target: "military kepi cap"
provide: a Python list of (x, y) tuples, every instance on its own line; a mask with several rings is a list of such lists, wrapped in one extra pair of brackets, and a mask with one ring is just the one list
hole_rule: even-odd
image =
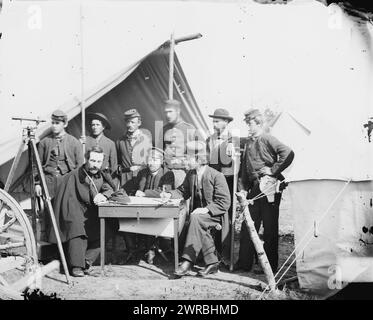
[(181, 107), (181, 103), (177, 100), (173, 99), (170, 99), (165, 101), (165, 108), (179, 108)]
[(131, 119), (137, 117), (141, 117), (141, 116), (138, 111), (134, 108), (133, 108), (131, 109), (130, 109), (124, 112), (124, 116), (125, 120)]
[(261, 116), (262, 114), (259, 109), (255, 109), (254, 108), (247, 110), (244, 114), (244, 121), (250, 121), (252, 119), (256, 118), (257, 116)]
[(111, 127), (111, 126), (107, 117), (101, 113), (88, 113), (87, 115), (87, 119), (91, 122), (93, 120), (97, 120), (101, 121), (103, 126), (107, 129), (110, 129)]
[(52, 120), (59, 121), (67, 122), (67, 114), (61, 110), (57, 109), (59, 110), (56, 110), (52, 113), (51, 118)]

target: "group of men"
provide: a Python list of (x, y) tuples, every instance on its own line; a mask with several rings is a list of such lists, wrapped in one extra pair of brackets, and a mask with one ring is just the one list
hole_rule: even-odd
[[(39, 143), (39, 153), (46, 179), (48, 191), (52, 199), (57, 222), (71, 274), (77, 278), (91, 273), (92, 265), (99, 256), (99, 224), (97, 204), (119, 195), (122, 202), (128, 201), (128, 195), (142, 197), (182, 198), (187, 201), (190, 214), (181, 233), (182, 261), (175, 273), (178, 277), (189, 273), (201, 253), (206, 267), (198, 273), (201, 277), (217, 272), (221, 263), (230, 259), (229, 227), (232, 217), (233, 187), (234, 181), (239, 181), (237, 188), (247, 191), (248, 200), (260, 194), (260, 180), (267, 175), (283, 181), (281, 172), (292, 163), (294, 155), (291, 149), (263, 130), (264, 117), (256, 108), (245, 112), (245, 121), (249, 127), (249, 135), (240, 160), (235, 158), (241, 148), (227, 127), (233, 119), (225, 109), (218, 109), (212, 114), (214, 133), (205, 141), (194, 126), (181, 120), (181, 103), (176, 100), (166, 100), (164, 107), (164, 114), (167, 122), (163, 127), (162, 137), (158, 137), (154, 144), (150, 130), (142, 128), (142, 117), (134, 107), (124, 112), (125, 134), (115, 142), (105, 136), (105, 130), (110, 130), (110, 120), (100, 112), (87, 114), (91, 135), (80, 141), (67, 133), (68, 118), (64, 112), (57, 110), (52, 114), (52, 133)], [(273, 270), (277, 270), (278, 256), (278, 219), (281, 194), (277, 192), (274, 202), (265, 197), (254, 201), (249, 208), (258, 231), (263, 221), (264, 233), (264, 246)], [(235, 265), (235, 270), (242, 269), (248, 271), (252, 269), (255, 253), (245, 223), (241, 229), (239, 261)], [(124, 233), (125, 244), (129, 252), (135, 249), (135, 234)], [(152, 239), (147, 237), (148, 261), (154, 256)], [(56, 242), (56, 236), (52, 229), (49, 234), (50, 243)], [(220, 237), (214, 237), (214, 229), (221, 229)], [(36, 194), (42, 196), (42, 188), (37, 184)], [(116, 224), (114, 220), (109, 231), (116, 232)], [(82, 151), (83, 142), (87, 151), (84, 159)]]

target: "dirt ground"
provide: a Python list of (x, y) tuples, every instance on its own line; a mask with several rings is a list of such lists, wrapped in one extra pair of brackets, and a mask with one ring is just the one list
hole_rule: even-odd
[[(167, 262), (159, 255), (157, 255), (152, 266), (143, 261), (143, 252), (138, 254), (138, 259), (125, 264), (124, 262), (126, 255), (124, 243), (122, 237), (118, 236), (116, 250), (112, 250), (111, 242), (107, 246), (106, 265), (103, 274), (99, 265), (94, 266), (94, 274), (83, 278), (72, 278), (74, 284), (69, 286), (65, 283), (65, 276), (56, 270), (43, 279), (42, 290), (44, 294), (51, 294), (56, 293), (58, 298), (70, 300), (81, 299), (92, 300), (96, 299), (109, 300), (135, 300), (139, 299), (150, 300), (164, 300), (173, 299), (196, 300), (200, 299), (213, 300), (236, 300), (275, 299), (315, 299), (317, 298), (306, 294), (299, 289), (297, 281), (292, 281), (283, 286), (275, 293), (262, 293), (266, 285), (265, 275), (252, 272), (230, 272), (222, 268), (218, 273), (204, 278), (196, 277), (196, 272), (203, 267), (203, 262), (192, 270), (189, 275), (178, 279), (173, 278), (173, 256), (171, 252), (167, 256), (169, 261)], [(282, 265), (294, 248), (294, 241), (291, 219), (287, 214), (286, 205), (282, 209), (280, 221), (279, 256), (279, 265)], [(235, 235), (235, 257), (238, 258), (240, 223), (237, 223)], [(295, 263), (283, 279), (288, 279), (296, 277)], [(253, 269), (261, 269), (257, 265)]]

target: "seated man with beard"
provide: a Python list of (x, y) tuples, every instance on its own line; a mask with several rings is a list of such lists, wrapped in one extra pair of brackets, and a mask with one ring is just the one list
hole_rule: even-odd
[[(55, 199), (54, 206), (54, 212), (56, 216), (56, 220), (62, 241), (65, 245), (67, 262), (70, 268), (72, 277), (82, 277), (86, 274), (90, 274), (90, 267), (98, 257), (100, 252), (100, 227), (97, 204), (101, 202), (105, 202), (114, 192), (115, 187), (109, 171), (100, 171), (104, 160), (104, 155), (103, 151), (100, 147), (96, 146), (86, 152), (87, 162), (67, 175), (62, 182)], [(56, 236), (52, 230), (49, 237), (50, 243), (56, 243)]]

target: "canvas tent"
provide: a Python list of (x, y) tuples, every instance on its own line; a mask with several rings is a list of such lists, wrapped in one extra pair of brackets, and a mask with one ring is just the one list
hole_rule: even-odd
[[(155, 121), (162, 121), (162, 105), (164, 100), (168, 98), (168, 87), (169, 51), (167, 46), (162, 46), (167, 40), (173, 30), (170, 26), (154, 16), (154, 6), (141, 11), (142, 21), (132, 13), (140, 11), (130, 3), (124, 6), (120, 4), (94, 3), (86, 4), (42, 1), (29, 3), (25, 2), (4, 3), (1, 22), (3, 51), (1, 51), (2, 71), (1, 93), (2, 117), (4, 121), (4, 134), (1, 138), (0, 179), (5, 182), (13, 158), (21, 141), (21, 125), (10, 120), (12, 116), (38, 117), (49, 120), (51, 112), (58, 108), (64, 110), (71, 120), (67, 130), (77, 138), (82, 134), (81, 127), (80, 103), (83, 92), (87, 112), (101, 112), (107, 115), (112, 124), (112, 130), (106, 134), (114, 140), (124, 134), (123, 112), (127, 109), (136, 107), (143, 116), (143, 125), (155, 135)], [(207, 126), (194, 98), (176, 55), (175, 57), (174, 88), (174, 97), (182, 102), (182, 118), (207, 132)], [(27, 156), (24, 152), (15, 180), (24, 173), (27, 165)], [(48, 123), (41, 126), (37, 132), (37, 139), (48, 133)], [(18, 198), (26, 191), (22, 185), (18, 190)], [(69, 17), (69, 24), (63, 22), (64, 17)], [(20, 42), (24, 45), (25, 51), (19, 49)]]
[[(354, 20), (335, 5), (327, 7), (316, 1), (295, 0), (286, 5), (261, 5), (253, 1), (230, 3), (171, 2), (89, 1), (83, 4), (84, 87), (87, 104), (95, 110), (106, 111), (108, 104), (120, 108), (115, 99), (118, 90), (133, 76), (132, 85), (146, 84), (155, 62), (163, 60), (156, 54), (149, 55), (168, 39), (172, 29), (180, 36), (201, 32), (203, 39), (177, 46), (178, 57), (202, 113), (195, 119), (185, 119), (207, 129), (203, 119), (218, 107), (227, 107), (234, 118), (231, 126), (241, 129), (242, 137), (247, 133), (242, 118), (243, 112), (250, 107), (275, 107), (284, 114), (273, 129), (281, 140), (296, 150), (295, 161), (286, 176), (291, 182), (285, 194), (288, 209), (294, 217), (295, 240), (298, 250), (297, 270), (301, 287), (326, 294), (331, 292), (336, 279), (353, 280), (348, 271), (358, 267), (346, 267), (340, 276), (339, 270), (351, 260), (340, 261), (340, 257), (371, 256), (372, 233), (363, 231), (373, 225), (371, 209), (373, 167), (372, 162), (372, 144), (368, 142), (365, 124), (373, 114), (373, 71), (372, 25), (367, 22)], [(14, 156), (20, 137), (19, 125), (9, 120), (11, 116), (25, 115), (26, 110), (33, 115), (47, 118), (53, 109), (61, 106), (72, 118), (79, 114), (80, 89), (81, 85), (80, 14), (79, 3), (59, 1), (4, 1), (1, 21), (2, 35), (0, 94), (1, 115), (5, 122), (0, 142), (0, 159), (2, 180), (6, 172), (4, 164)], [(311, 235), (309, 244), (303, 248), (302, 241), (309, 230)], [(78, 118), (71, 123), (75, 125), (76, 134), (80, 135)], [(118, 99), (132, 99), (132, 94), (123, 94)], [(180, 75), (175, 82), (182, 83)], [(325, 219), (319, 220), (326, 211)], [(184, 86), (181, 91), (189, 92)], [(25, 49), (20, 50), (19, 42)]]
[[(296, 149), (295, 161), (287, 176), (290, 182), (289, 187), (285, 194), (290, 203), (290, 207), (294, 220), (295, 241), (297, 257), (297, 271), (299, 282), (302, 288), (326, 296), (334, 293), (350, 282), (373, 282), (372, 262), (373, 248), (372, 219), (373, 179), (373, 145), (369, 142), (367, 129), (364, 125), (373, 114), (373, 97), (371, 88), (373, 83), (372, 62), (373, 50), (372, 41), (373, 29), (367, 22), (357, 21), (340, 11), (341, 26), (336, 37), (323, 45), (324, 53), (334, 52), (335, 54), (324, 61), (318, 60), (328, 69), (323, 76), (331, 80), (327, 92), (314, 92), (315, 97), (309, 98), (316, 102), (308, 112), (304, 112), (298, 117), (284, 117), (274, 124), (273, 132), (286, 143)], [(301, 126), (295, 125), (295, 121), (305, 125), (308, 131), (302, 133)]]

